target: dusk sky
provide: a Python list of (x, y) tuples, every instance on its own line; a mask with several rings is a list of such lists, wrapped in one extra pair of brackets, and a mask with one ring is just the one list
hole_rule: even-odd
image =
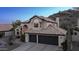
[(33, 16), (35, 15), (42, 16), (47, 16), (51, 15), (60, 11), (62, 11), (67, 10), (72, 8), (70, 7), (0, 7), (0, 24), (8, 23), (12, 23), (13, 21), (18, 20), (25, 21), (29, 19)]

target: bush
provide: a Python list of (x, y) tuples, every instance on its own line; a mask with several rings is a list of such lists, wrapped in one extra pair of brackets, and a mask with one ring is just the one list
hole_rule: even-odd
[(66, 40), (61, 44), (63, 48), (63, 51), (67, 51), (67, 40)]
[(9, 45), (13, 45), (13, 41), (12, 43), (13, 39), (13, 36), (10, 36), (9, 39), (8, 45), (9, 43)]
[(22, 34), (21, 37), (21, 41), (24, 42), (25, 42), (25, 34)]
[(11, 43), (10, 41), (9, 45), (13, 45), (12, 41)]

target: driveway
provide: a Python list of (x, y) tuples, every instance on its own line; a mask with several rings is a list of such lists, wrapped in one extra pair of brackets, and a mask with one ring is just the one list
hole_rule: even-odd
[(57, 47), (59, 46), (45, 44), (39, 44), (37, 45), (36, 43), (28, 42), (29, 43), (25, 43), (20, 46), (17, 48), (11, 51), (60, 51), (63, 50)]

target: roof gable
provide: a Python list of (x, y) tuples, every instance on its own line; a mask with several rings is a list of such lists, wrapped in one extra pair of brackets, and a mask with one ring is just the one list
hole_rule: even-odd
[(52, 23), (56, 23), (56, 22), (52, 20), (47, 17), (39, 16), (36, 15), (32, 17), (32, 18), (31, 17), (27, 23), (30, 23), (32, 19), (36, 18), (40, 19), (40, 20)]
[(38, 29), (39, 30), (30, 29), (26, 31), (26, 33), (30, 33), (37, 34), (45, 34), (52, 35), (56, 35), (61, 36), (66, 35), (66, 31), (60, 28), (55, 26), (50, 25), (46, 28)]

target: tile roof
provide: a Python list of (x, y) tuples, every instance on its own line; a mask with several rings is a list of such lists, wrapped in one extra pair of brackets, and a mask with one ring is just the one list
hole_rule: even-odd
[[(60, 28), (56, 26), (49, 26), (46, 28), (41, 28), (37, 30), (31, 29), (29, 29), (25, 32), (27, 33), (31, 33), (36, 34), (34, 33), (41, 34), (45, 34), (58, 35), (65, 35), (66, 34), (66, 30)], [(50, 18), (42, 16), (36, 16), (38, 15), (34, 16), (27, 22), (23, 22), (25, 23), (29, 23), (34, 17), (36, 17), (44, 21), (55, 23), (57, 22), (55, 21), (50, 19)]]
[(25, 21), (20, 23), (25, 24), (29, 22), (29, 20), (28, 20)]
[(31, 29), (25, 32), (28, 33), (35, 33), (40, 34), (44, 34), (57, 35), (65, 35), (66, 34), (66, 30), (62, 29), (58, 27), (54, 26), (50, 27), (52, 26), (48, 26), (47, 28), (36, 30)]
[(56, 24), (56, 22), (47, 17), (41, 16), (37, 16), (40, 18), (46, 21), (53, 22), (55, 22)]
[(36, 17), (40, 19), (41, 20), (53, 23), (57, 23), (56, 22), (47, 17), (42, 16), (38, 16), (36, 15), (34, 16), (28, 20), (24, 22), (22, 22), (23, 24), (30, 23), (32, 19)]
[(8, 31), (12, 29), (13, 28), (11, 24), (0, 24), (0, 31)]

